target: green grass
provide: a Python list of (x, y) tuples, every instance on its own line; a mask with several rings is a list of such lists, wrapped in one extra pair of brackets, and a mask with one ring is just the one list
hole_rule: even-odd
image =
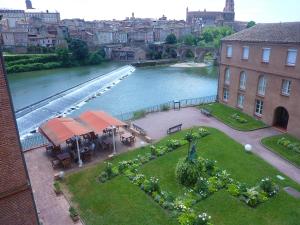
[(283, 137), (291, 141), (292, 142), (296, 142), (300, 143), (300, 140), (292, 136), (287, 134), (283, 134), (283, 135), (274, 136), (266, 138), (265, 137), (262, 141), (263, 145), (264, 145), (275, 152), (282, 156), (284, 158), (291, 162), (299, 167), (300, 167), (300, 154), (296, 152), (291, 150), (284, 146), (277, 143), (278, 140)]
[[(280, 186), (281, 190), (279, 195), (253, 209), (238, 199), (231, 196), (225, 191), (218, 192), (193, 207), (198, 213), (205, 212), (212, 216), (212, 222), (216, 225), (244, 225), (249, 224), (274, 225), (278, 224), (291, 225), (299, 224), (300, 212), (300, 201), (291, 197), (282, 190), (283, 187), (290, 186), (300, 190), (300, 186), (294, 182), (287, 178), (283, 181), (277, 180), (276, 175), (282, 174), (264, 161), (253, 154), (245, 153), (242, 145), (236, 142), (223, 133), (213, 128), (209, 128), (211, 134), (197, 142), (197, 150), (198, 154), (206, 158), (218, 160), (217, 166), (227, 170), (231, 174), (234, 179), (244, 182), (250, 185), (254, 185), (262, 178), (269, 176)], [(66, 178), (66, 184), (73, 196), (73, 201), (79, 205), (79, 210), (80, 214), (85, 221), (87, 225), (108, 224), (177, 224), (175, 219), (168, 212), (163, 209), (135, 185), (131, 184), (127, 178), (120, 176), (103, 184), (97, 183), (96, 178), (105, 166), (103, 162), (96, 166), (71, 175)], [(187, 155), (187, 146), (184, 146), (173, 152), (167, 154), (142, 166), (140, 170), (148, 177), (155, 176), (159, 179), (162, 190), (169, 191), (176, 195), (180, 195), (184, 193), (183, 187), (179, 185), (175, 178), (175, 168), (179, 159)], [(139, 149), (123, 154), (111, 161), (115, 164), (119, 161), (130, 159), (142, 153), (148, 152), (150, 148)], [(171, 136), (175, 138), (183, 138), (187, 131), (183, 131)], [(168, 139), (163, 139), (160, 143), (164, 143)]]
[[(209, 104), (202, 107), (211, 110), (213, 116), (215, 117), (224, 123), (237, 130), (245, 131), (249, 131), (258, 129), (266, 127), (266, 126), (263, 122), (252, 117), (244, 113), (237, 109), (235, 109), (220, 103), (215, 103), (213, 104)], [(247, 120), (247, 123), (241, 123), (232, 117), (233, 114), (237, 114)]]

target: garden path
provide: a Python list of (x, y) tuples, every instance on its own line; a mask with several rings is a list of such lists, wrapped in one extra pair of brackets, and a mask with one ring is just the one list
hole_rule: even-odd
[(261, 143), (261, 139), (271, 136), (280, 134), (280, 132), (272, 128), (267, 128), (254, 131), (244, 132), (235, 130), (212, 117), (207, 117), (202, 114), (197, 108), (184, 108), (180, 110), (171, 110), (166, 112), (162, 112), (149, 114), (145, 117), (138, 120), (134, 121), (134, 123), (146, 130), (148, 136), (155, 140), (158, 140), (167, 135), (167, 129), (181, 123), (183, 124), (183, 128), (189, 128), (195, 126), (207, 126), (216, 128), (222, 131), (235, 140), (244, 145), (247, 144), (251, 144), (253, 148), (252, 151), (270, 164), (276, 168), (281, 172), (295, 181), (300, 184), (300, 169), (291, 164), (286, 160), (262, 146)]

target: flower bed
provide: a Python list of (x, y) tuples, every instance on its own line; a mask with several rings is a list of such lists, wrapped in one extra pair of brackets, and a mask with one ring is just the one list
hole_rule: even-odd
[(199, 139), (209, 135), (208, 130), (201, 128), (195, 132), (191, 132), (187, 133), (183, 140), (170, 139), (165, 145), (156, 146), (152, 145), (150, 153), (143, 155), (139, 155), (135, 158), (131, 160), (121, 161), (115, 167), (112, 163), (107, 163), (105, 170), (99, 175), (99, 182), (106, 182), (116, 176), (122, 174), (126, 176), (132, 183), (136, 185), (147, 194), (164, 209), (168, 210), (177, 217), (178, 222), (182, 225), (186, 225), (190, 224), (195, 225), (202, 224), (207, 225), (211, 225), (210, 219), (212, 218), (205, 213), (198, 214), (193, 208), (194, 205), (212, 195), (220, 190), (225, 189), (233, 196), (237, 197), (251, 207), (255, 207), (259, 204), (264, 202), (278, 193), (279, 187), (268, 178), (262, 179), (260, 183), (253, 187), (246, 185), (234, 180), (227, 171), (216, 166), (217, 161), (197, 157), (193, 162), (198, 170), (196, 182), (187, 183), (188, 188), (183, 196), (175, 196), (170, 192), (166, 190), (162, 190), (160, 186), (159, 181), (156, 177), (152, 177), (148, 178), (143, 174), (138, 171), (140, 166), (177, 149), (193, 140)]

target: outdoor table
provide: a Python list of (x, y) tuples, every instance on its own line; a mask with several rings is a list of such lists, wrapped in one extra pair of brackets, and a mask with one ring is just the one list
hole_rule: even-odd
[(135, 138), (132, 134), (128, 133), (125, 133), (121, 135), (121, 139), (122, 143), (127, 144), (133, 144), (135, 140)]
[(56, 156), (58, 160), (62, 163), (63, 167), (65, 167), (65, 168), (70, 166), (71, 164), (71, 158), (70, 154), (66, 152), (67, 153), (63, 153), (59, 154)]

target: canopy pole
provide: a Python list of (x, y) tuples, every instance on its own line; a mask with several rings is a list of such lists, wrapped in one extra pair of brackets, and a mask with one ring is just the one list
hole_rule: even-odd
[(78, 161), (79, 167), (82, 167), (83, 163), (80, 156), (80, 151), (79, 147), (78, 136), (75, 136), (76, 140), (77, 148), (78, 157)]
[(115, 133), (114, 135), (115, 127), (113, 126), (111, 126), (112, 130), (113, 144), (113, 155), (116, 155), (117, 154), (116, 150), (115, 139)]

